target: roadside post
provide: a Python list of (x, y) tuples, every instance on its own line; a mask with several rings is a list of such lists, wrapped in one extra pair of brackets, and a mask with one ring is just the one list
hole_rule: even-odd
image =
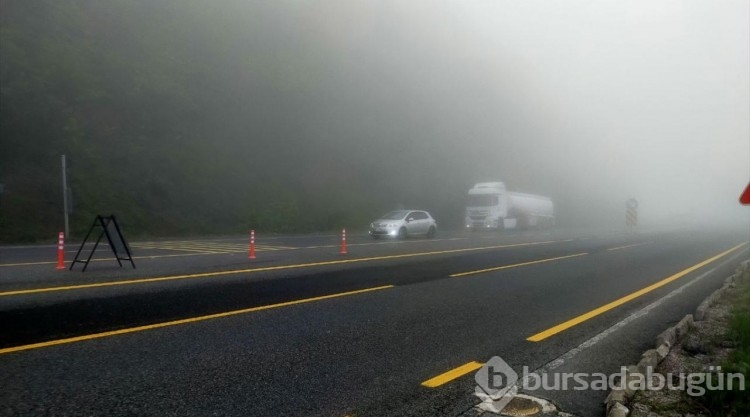
[(626, 226), (631, 232), (638, 224), (638, 201), (634, 198), (629, 198), (626, 203)]
[(343, 255), (349, 253), (347, 252), (346, 239), (346, 232), (345, 227), (342, 231), (341, 247), (340, 254), (342, 254)]
[(58, 270), (62, 270), (66, 269), (64, 262), (64, 236), (65, 236), (64, 232), (59, 232), (58, 239), (58, 248), (57, 265), (56, 269)]
[(254, 230), (251, 230), (249, 253), (248, 258), (251, 259), (256, 259), (255, 250), (255, 234)]

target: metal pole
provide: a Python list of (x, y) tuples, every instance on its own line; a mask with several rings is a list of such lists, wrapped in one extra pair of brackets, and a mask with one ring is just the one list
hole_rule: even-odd
[(69, 239), (70, 237), (69, 231), (68, 198), (68, 194), (66, 172), (66, 157), (64, 154), (61, 156), (62, 166), (62, 186), (63, 192), (64, 214), (64, 229), (66, 238)]

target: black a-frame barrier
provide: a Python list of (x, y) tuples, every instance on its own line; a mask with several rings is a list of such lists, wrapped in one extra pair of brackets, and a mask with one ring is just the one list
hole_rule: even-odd
[[(131, 265), (135, 268), (135, 264), (133, 260), (131, 252), (123, 234), (116, 220), (114, 215), (106, 216), (97, 215), (93, 223), (80, 246), (69, 268), (71, 271), (76, 263), (84, 263), (83, 272), (85, 271), (102, 238), (106, 236), (109, 245), (120, 267), (122, 267), (122, 261), (130, 261)], [(102, 229), (87, 259), (83, 260), (79, 258), (92, 232), (98, 228)], [(125, 252), (126, 257), (121, 257), (119, 252)]]

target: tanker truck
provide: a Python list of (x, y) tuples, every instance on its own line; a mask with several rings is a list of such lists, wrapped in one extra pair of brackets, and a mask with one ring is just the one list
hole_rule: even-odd
[(554, 225), (554, 206), (551, 199), (543, 196), (507, 191), (503, 182), (484, 182), (475, 184), (468, 192), (468, 202), (465, 215), (465, 225), (468, 230), (499, 230), (520, 228), (522, 229)]

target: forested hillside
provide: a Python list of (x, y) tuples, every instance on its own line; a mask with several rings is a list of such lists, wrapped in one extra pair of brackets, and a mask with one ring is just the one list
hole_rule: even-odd
[(96, 213), (118, 215), (130, 235), (245, 233), (250, 227), (269, 232), (328, 230), (343, 227), (364, 228), (373, 217), (400, 204), (433, 210), (443, 224), (460, 224), (464, 194), (475, 180), (502, 179), (523, 186), (523, 173), (512, 178), (497, 167), (512, 163), (520, 142), (507, 143), (502, 154), (489, 158), (485, 148), (472, 148), (472, 141), (497, 135), (511, 137), (525, 119), (500, 111), (502, 84), (489, 76), (498, 74), (468, 52), (448, 49), (449, 55), (428, 48), (432, 40), (424, 34), (404, 32), (373, 10), (374, 19), (349, 23), (346, 16), (333, 22), (319, 16), (314, 4), (275, 7), (275, 2), (137, 1), (103, 0), (55, 1), (3, 1), (0, 16), (0, 168), (0, 242), (48, 240), (63, 228), (60, 155), (67, 154), (74, 210), (71, 220), (72, 234), (81, 236)]

